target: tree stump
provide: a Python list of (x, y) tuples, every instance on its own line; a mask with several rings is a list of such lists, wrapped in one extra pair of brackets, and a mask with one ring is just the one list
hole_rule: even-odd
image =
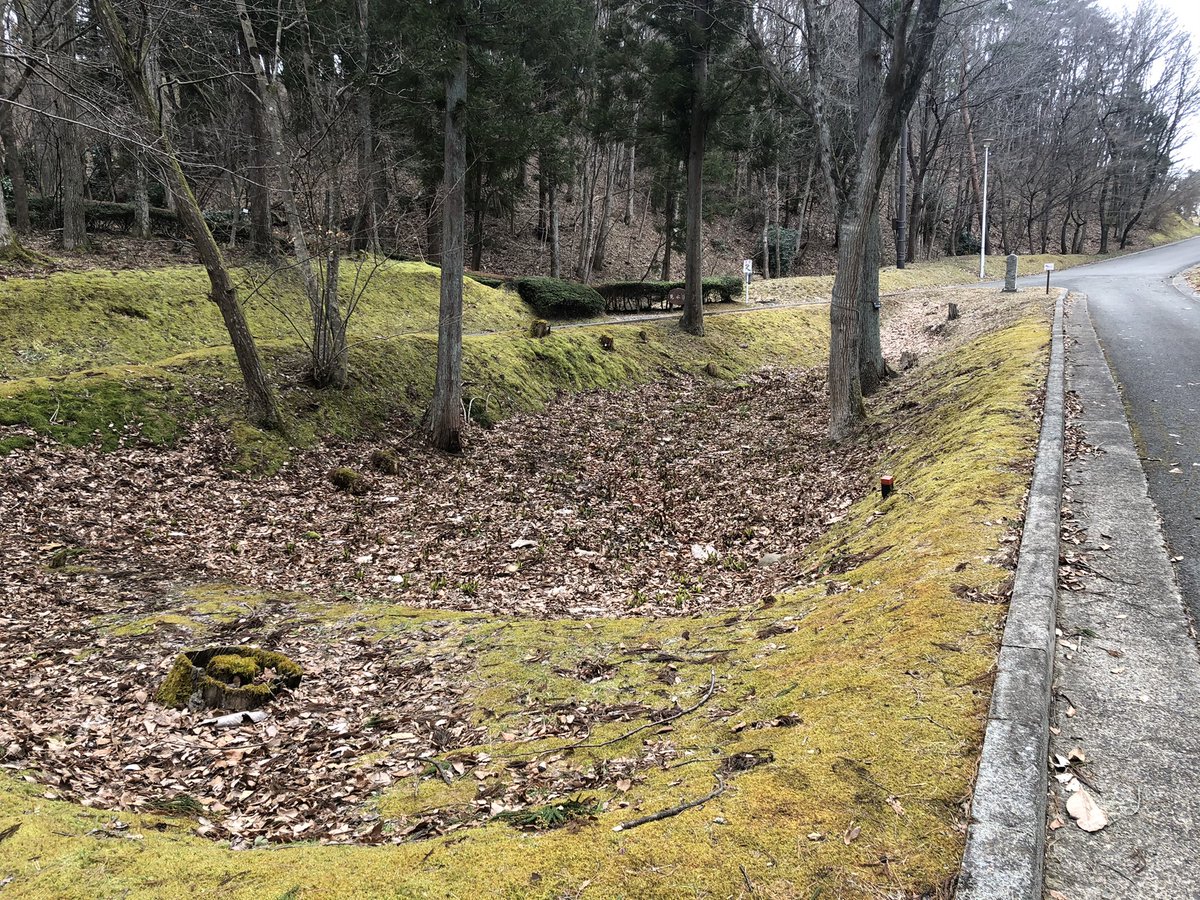
[(538, 319), (531, 323), (530, 330), (530, 337), (535, 338), (543, 338), (547, 336), (551, 333), (551, 326), (545, 319)]
[(600, 336), (599, 341), (602, 349), (607, 352), (612, 352), (615, 348), (613, 336), (606, 334)]
[(959, 308), (957, 303), (950, 302), (948, 305), (947, 320), (952, 321), (959, 319)]
[(285, 655), (248, 646), (232, 646), (189, 651), (180, 653), (154, 698), (164, 706), (198, 709), (203, 708), (226, 709), (237, 712), (262, 707), (283, 690), (293, 689), (299, 685), (303, 674), (301, 667)]

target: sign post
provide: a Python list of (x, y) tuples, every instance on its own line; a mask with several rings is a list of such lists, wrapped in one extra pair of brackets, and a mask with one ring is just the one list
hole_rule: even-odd
[(743, 259), (743, 266), (744, 303), (749, 304), (749, 288), (752, 276), (753, 266), (752, 260), (748, 259)]
[(1046, 294), (1049, 295), (1050, 289), (1051, 273), (1055, 270), (1055, 265), (1052, 263), (1046, 263), (1044, 267), (1046, 274)]

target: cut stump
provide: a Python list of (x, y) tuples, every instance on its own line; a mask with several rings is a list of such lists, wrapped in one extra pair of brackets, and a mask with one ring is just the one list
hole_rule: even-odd
[(164, 706), (195, 709), (206, 708), (244, 711), (263, 706), (283, 690), (293, 689), (299, 685), (303, 674), (301, 667), (285, 655), (248, 646), (233, 646), (184, 651), (180, 653), (156, 694), (156, 700)]

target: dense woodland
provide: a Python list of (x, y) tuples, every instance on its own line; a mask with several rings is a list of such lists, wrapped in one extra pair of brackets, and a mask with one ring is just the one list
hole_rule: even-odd
[(313, 381), (335, 387), (346, 382), (345, 321), (356, 299), (338, 295), (344, 254), (423, 259), (443, 266), (440, 384), (431, 417), (438, 446), (458, 446), (461, 271), (548, 276), (582, 283), (685, 279), (684, 329), (703, 333), (702, 278), (733, 273), (744, 255), (767, 277), (794, 274), (837, 253), (830, 387), (848, 401), (832, 432), (846, 432), (886, 368), (878, 349), (878, 263), (979, 251), (986, 144), (989, 148), (987, 247), (993, 252), (1111, 252), (1170, 212), (1194, 213), (1200, 178), (1173, 165), (1184, 121), (1197, 105), (1195, 62), (1184, 30), (1150, 1), (1118, 21), (1085, 0), (999, 0), (995, 2), (847, 0), (692, 0), (634, 3), (617, 0), (437, 0), (411, 4), (373, 0), (229, 0), (202, 4), (157, 0), (4, 0), (0, 122), (6, 178), (0, 239), (9, 257), (23, 258), (21, 235), (51, 229), (64, 250), (85, 250), (98, 230), (188, 239), (208, 271), (241, 365), (255, 418), (270, 426), (278, 416), (223, 257), (231, 249), (261, 257), (302, 278), (312, 311)]

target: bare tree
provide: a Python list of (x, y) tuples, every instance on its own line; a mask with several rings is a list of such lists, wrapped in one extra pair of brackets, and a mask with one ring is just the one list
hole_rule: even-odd
[(282, 424), (282, 418), (254, 340), (237, 297), (237, 292), (219, 246), (214, 238), (183, 170), (171, 135), (163, 129), (151, 88), (145, 77), (144, 56), (147, 33), (141, 32), (131, 41), (112, 0), (93, 0), (94, 7), (125, 82), (157, 143), (179, 207), (180, 214), (209, 277), (211, 298), (220, 310), (238, 362), (247, 394), (247, 411), (250, 419), (266, 428), (279, 428)]
[(851, 437), (865, 416), (859, 365), (859, 336), (858, 313), (864, 264), (873, 225), (876, 229), (879, 197), (888, 161), (899, 137), (903, 118), (908, 112), (924, 77), (940, 18), (941, 0), (901, 1), (892, 20), (893, 37), (888, 71), (882, 86), (880, 99), (870, 123), (853, 178), (850, 199), (839, 226), (839, 251), (831, 307), (831, 334), (828, 378), (831, 406), (829, 436), (837, 443)]

